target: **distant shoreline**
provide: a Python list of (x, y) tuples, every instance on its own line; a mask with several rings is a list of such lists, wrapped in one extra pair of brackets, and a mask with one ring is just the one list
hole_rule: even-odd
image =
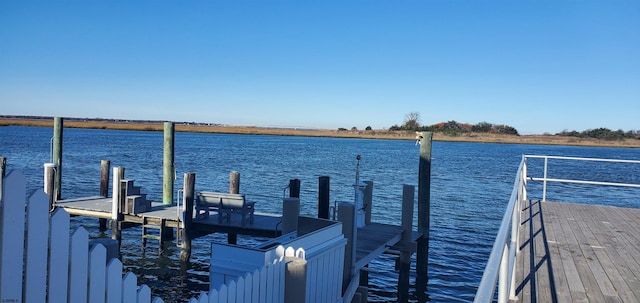
[[(407, 140), (415, 140), (416, 132), (408, 131), (366, 130), (339, 130), (282, 128), (246, 126), (211, 125), (175, 122), (175, 132), (190, 132), (261, 135), (351, 138)], [(433, 136), (433, 141), (464, 142), (521, 144), (580, 146), (609, 147), (640, 148), (640, 140), (631, 139), (621, 140), (604, 140), (589, 138), (582, 138), (551, 135), (523, 135), (519, 136), (484, 133), (463, 133), (459, 135), (448, 135), (436, 132)], [(73, 128), (107, 129), (120, 130), (153, 131), (163, 131), (163, 123), (154, 121), (131, 121), (96, 119), (64, 119), (64, 127)], [(0, 126), (22, 126), (53, 127), (53, 119), (49, 118), (0, 117)]]

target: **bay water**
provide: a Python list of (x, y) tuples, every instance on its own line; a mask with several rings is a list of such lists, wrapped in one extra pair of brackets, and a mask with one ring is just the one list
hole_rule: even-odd
[[(175, 136), (176, 191), (182, 187), (183, 172), (196, 173), (196, 190), (228, 191), (229, 171), (240, 171), (240, 191), (256, 203), (256, 212), (281, 213), (283, 197), (290, 179), (301, 179), (301, 214), (309, 216), (317, 216), (318, 176), (331, 177), (331, 203), (352, 202), (357, 163), (356, 156), (360, 154), (360, 178), (374, 182), (372, 221), (400, 225), (403, 184), (415, 185), (417, 195), (419, 148), (414, 141), (217, 134), (178, 132)], [(640, 160), (640, 149), (479, 143), (433, 142), (432, 156), (431, 219), (428, 293), (432, 302), (467, 302), (472, 301), (512, 189), (516, 171), (523, 154), (629, 159)], [(63, 137), (62, 195), (64, 199), (99, 195), (100, 160), (111, 160), (111, 166), (125, 166), (125, 178), (134, 180), (151, 201), (162, 201), (163, 132), (80, 129), (66, 128)], [(192, 264), (185, 266), (179, 263), (179, 248), (171, 246), (160, 256), (152, 246), (143, 254), (140, 247), (141, 234), (140, 227), (123, 231), (122, 254), (125, 267), (139, 276), (139, 282), (150, 286), (154, 294), (169, 302), (186, 302), (190, 297), (208, 289), (208, 270), (211, 241), (226, 242), (226, 234), (213, 234), (193, 240)], [(7, 126), (0, 128), (0, 156), (7, 157), (7, 170), (18, 169), (27, 175), (28, 192), (43, 188), (43, 164), (51, 161), (52, 128)], [(605, 164), (596, 166), (589, 163), (556, 161), (548, 169), (554, 178), (569, 178), (615, 182), (640, 183), (640, 165)], [(600, 203), (628, 207), (640, 207), (640, 191), (635, 189), (617, 189), (612, 195), (605, 189), (587, 186), (554, 184), (549, 186), (546, 200)], [(397, 278), (393, 256), (383, 255), (371, 263), (369, 302), (392, 302), (396, 300)], [(97, 218), (74, 217), (73, 227), (84, 226), (92, 237), (110, 237), (108, 230), (105, 235), (99, 231)], [(534, 160), (529, 163), (529, 175), (542, 176), (543, 162)], [(239, 236), (238, 245), (253, 245), (266, 240)], [(529, 187), (530, 198), (541, 198), (541, 185), (532, 183)], [(410, 283), (416, 283), (413, 271)]]

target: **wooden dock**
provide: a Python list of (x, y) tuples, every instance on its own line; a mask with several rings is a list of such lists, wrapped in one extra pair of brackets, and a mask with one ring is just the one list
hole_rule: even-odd
[(520, 251), (517, 255), (515, 288), (518, 302), (640, 302), (640, 209), (553, 202), (532, 201), (530, 205), (526, 205), (522, 213), (519, 231), (519, 243)]
[[(229, 222), (223, 220), (220, 224), (217, 220), (218, 214), (213, 212), (207, 219), (194, 220), (192, 228), (196, 236), (201, 236), (215, 232), (257, 236), (264, 237), (278, 237), (281, 233), (281, 216), (271, 214), (255, 212), (254, 223), (249, 223), (242, 225), (238, 216), (232, 216)], [(87, 197), (56, 201), (55, 206), (60, 208), (64, 208), (70, 215), (86, 216), (104, 219), (111, 219), (112, 215), (112, 198), (106, 198), (98, 196)], [(124, 214), (123, 221), (126, 224), (134, 225), (143, 223), (143, 217), (164, 220), (167, 227), (177, 228), (179, 223), (177, 205), (166, 205), (156, 202), (152, 202), (151, 211), (137, 214)]]

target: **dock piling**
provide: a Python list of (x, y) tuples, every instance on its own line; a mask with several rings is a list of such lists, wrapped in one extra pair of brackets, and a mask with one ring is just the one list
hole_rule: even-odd
[(418, 197), (418, 232), (423, 235), (417, 241), (416, 266), (416, 291), (418, 296), (426, 296), (428, 277), (428, 261), (430, 222), (430, 189), (432, 145), (432, 132), (422, 132), (420, 135), (420, 149), (419, 172)]
[(345, 248), (343, 279), (343, 292), (349, 284), (352, 276), (353, 276), (355, 267), (356, 249), (356, 242), (357, 230), (354, 219), (355, 213), (355, 205), (351, 203), (343, 202), (338, 205), (338, 221), (342, 221), (342, 226), (343, 234), (347, 240)]
[[(101, 160), (100, 186), (100, 196), (107, 198), (108, 196), (109, 183), (110, 175), (109, 176), (110, 170), (110, 160)], [(103, 218), (99, 218), (99, 228), (100, 232), (105, 232), (107, 229), (107, 220)]]
[(110, 177), (109, 173), (110, 167), (110, 161), (108, 160), (101, 160), (100, 181), (100, 196), (104, 197), (104, 198), (108, 197), (109, 181)]
[(291, 179), (289, 185), (290, 193), (290, 197), (293, 198), (300, 198), (300, 180), (298, 179)]
[[(230, 172), (229, 181), (229, 193), (234, 194), (239, 194), (240, 192), (240, 173), (236, 171), (232, 171)], [(237, 234), (233, 233), (228, 233), (227, 236), (227, 243), (230, 244), (237, 244)]]
[(184, 214), (183, 218), (182, 239), (180, 258), (181, 262), (189, 262), (191, 255), (191, 239), (191, 230), (192, 224), (194, 203), (195, 191), (195, 180), (196, 176), (195, 173), (184, 173), (184, 193), (183, 198)]
[(55, 187), (56, 177), (56, 164), (52, 163), (44, 163), (44, 192), (48, 195), (49, 199), (49, 210), (53, 212), (53, 206), (56, 199)]
[(330, 176), (319, 176), (318, 203), (318, 218), (325, 219), (329, 219), (330, 199)]
[(173, 122), (164, 122), (164, 143), (163, 166), (163, 204), (168, 205), (173, 204), (173, 191), (175, 175), (174, 154), (174, 138), (175, 130)]
[(229, 193), (236, 194), (240, 193), (239, 192), (240, 184), (240, 173), (237, 171), (232, 171), (230, 172)]
[(121, 240), (121, 226), (120, 222), (122, 219), (121, 211), (119, 206), (120, 204), (121, 187), (122, 169), (121, 167), (114, 167), (113, 170), (112, 195), (112, 216), (111, 221), (112, 239), (117, 240), (120, 248)]
[(412, 239), (412, 231), (413, 209), (415, 197), (415, 187), (410, 185), (403, 185), (402, 216), (402, 225), (403, 231), (401, 236), (399, 265), (398, 294), (398, 302), (403, 303), (408, 302), (409, 284), (411, 253), (408, 248)]
[(373, 185), (373, 181), (363, 181), (366, 185), (364, 192), (363, 203), (364, 201), (365, 215), (365, 225), (367, 225), (371, 224), (372, 205)]
[(298, 219), (300, 212), (300, 198), (284, 198), (283, 201), (282, 229), (282, 235), (292, 232), (297, 231), (298, 227)]
[(55, 200), (61, 200), (61, 188), (62, 166), (62, 155), (63, 145), (62, 147), (63, 139), (63, 118), (59, 117), (54, 117), (54, 122), (53, 151), (52, 160), (55, 165), (56, 163), (57, 169), (55, 179)]

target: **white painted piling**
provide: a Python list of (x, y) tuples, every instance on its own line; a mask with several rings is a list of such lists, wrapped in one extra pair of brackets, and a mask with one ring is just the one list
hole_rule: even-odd
[(300, 212), (300, 198), (284, 198), (283, 201), (282, 231), (282, 234), (286, 234), (297, 230), (298, 226), (298, 219)]

